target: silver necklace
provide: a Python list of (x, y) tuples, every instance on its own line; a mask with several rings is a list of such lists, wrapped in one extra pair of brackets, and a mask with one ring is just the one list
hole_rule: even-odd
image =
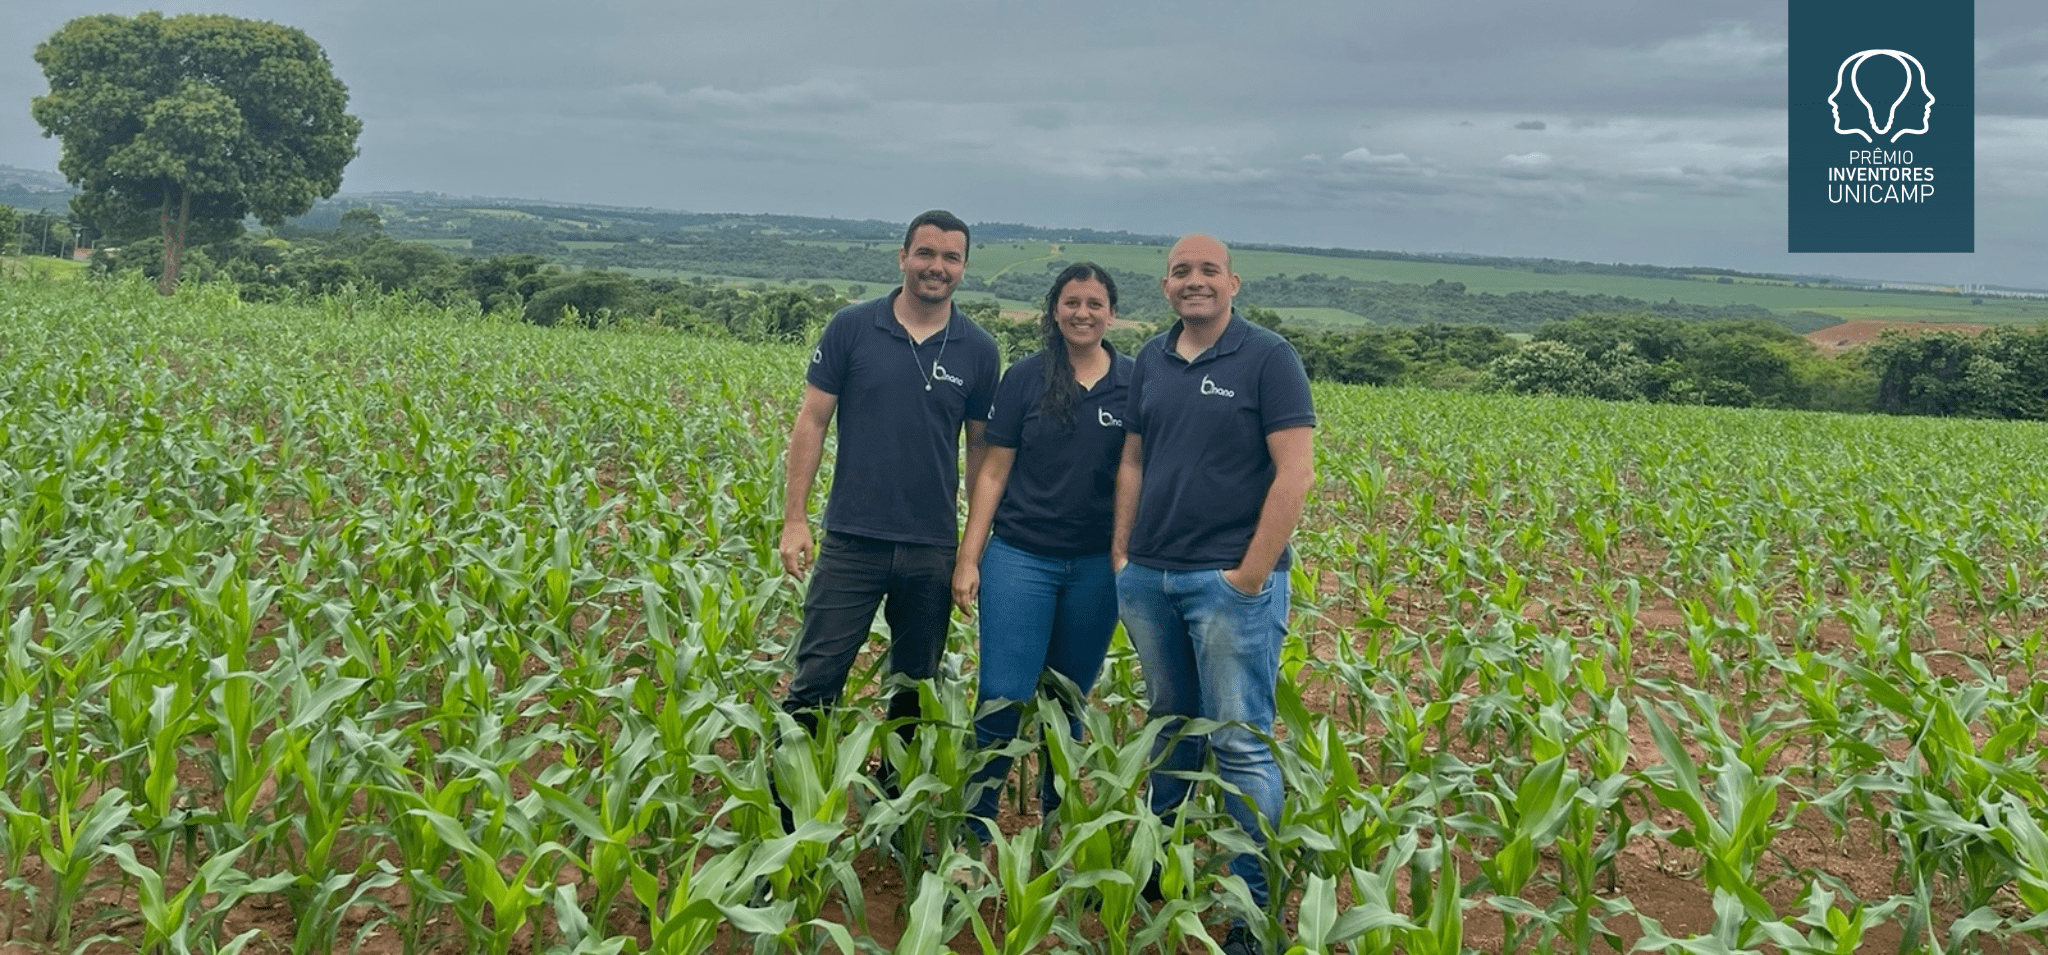
[[(927, 371), (917, 356), (916, 349), (918, 343), (910, 338), (908, 329), (906, 329), (906, 340), (909, 345), (914, 365), (924, 383), (924, 389), (928, 392), (932, 390), (933, 384), (932, 376)], [(933, 363), (935, 370), (943, 359), (943, 353), (950, 339), (950, 315), (942, 339), (940, 350)]]

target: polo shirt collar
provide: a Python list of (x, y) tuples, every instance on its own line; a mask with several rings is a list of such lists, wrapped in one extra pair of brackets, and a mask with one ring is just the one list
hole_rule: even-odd
[[(894, 303), (903, 290), (902, 286), (898, 286), (881, 299), (873, 321), (875, 326), (889, 331), (897, 337), (909, 340), (908, 334), (894, 317), (893, 310)], [(956, 303), (951, 305), (951, 313), (946, 327), (941, 332), (957, 337), (967, 334), (962, 324), (969, 321)]]
[[(1240, 349), (1248, 333), (1244, 318), (1233, 306), (1229, 321), (1223, 333), (1216, 342), (1192, 361), (1184, 362), (1190, 365), (1219, 358)], [(1176, 348), (1178, 339), (1184, 330), (1184, 320), (1177, 319), (1167, 333), (1165, 353), (1178, 359)]]
[(1123, 360), (1124, 356), (1106, 338), (1102, 343), (1111, 353), (1110, 371), (1107, 377), (1113, 387), (1124, 387), (1128, 386), (1134, 364)]
[(1124, 356), (1105, 338), (1101, 343), (1110, 353), (1110, 368), (1103, 378), (1097, 381), (1095, 385), (1084, 390), (1083, 394), (1092, 394), (1107, 389), (1128, 388), (1134, 363), (1122, 360)]

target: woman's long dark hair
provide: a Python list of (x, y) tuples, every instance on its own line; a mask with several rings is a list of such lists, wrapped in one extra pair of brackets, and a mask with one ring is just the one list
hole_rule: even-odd
[(1092, 279), (1103, 284), (1113, 313), (1119, 298), (1114, 279), (1098, 264), (1083, 261), (1070, 265), (1057, 276), (1048, 294), (1040, 322), (1044, 346), (1044, 388), (1041, 403), (1042, 412), (1063, 430), (1072, 431), (1076, 423), (1075, 407), (1083, 392), (1075, 376), (1067, 344), (1059, 329), (1055, 315), (1057, 305), (1067, 284), (1077, 280)]

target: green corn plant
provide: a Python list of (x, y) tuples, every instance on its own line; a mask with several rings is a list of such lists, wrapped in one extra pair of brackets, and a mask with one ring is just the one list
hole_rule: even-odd
[[(882, 761), (895, 775), (899, 794), (892, 799), (877, 790), (875, 801), (864, 809), (860, 839), (890, 853), (908, 885), (924, 867), (927, 847), (954, 846), (964, 834), (965, 798), (977, 756), (973, 749), (972, 712), (965, 694), (953, 693), (942, 696), (933, 680), (921, 680), (915, 686), (924, 716), (916, 721), (907, 741), (895, 731), (881, 734)], [(884, 685), (884, 695), (890, 695), (906, 684), (894, 673)]]
[(1914, 756), (1897, 769), (1908, 785), (1891, 817), (1900, 845), (1900, 867), (1912, 882), (1915, 902), (1909, 918), (1909, 935), (1934, 932), (1937, 898), (1945, 888), (1966, 913), (1986, 911), (1995, 894), (2013, 880), (2016, 863), (1991, 826), (1993, 815), (2004, 796), (2016, 794), (2032, 807), (2048, 806), (2048, 796), (2038, 778), (2037, 757), (2027, 756), (2012, 760), (2007, 751), (2038, 734), (2038, 723), (2014, 722), (1979, 747), (1968, 728), (1982, 699), (1963, 693), (1960, 712), (1955, 700), (1931, 687), (1922, 687), (1911, 704), (1922, 711)]
[[(788, 867), (795, 847), (830, 839), (831, 825), (813, 819), (799, 824), (797, 832), (771, 841), (707, 854), (701, 864), (687, 863), (672, 868), (665, 900), (661, 879), (637, 858), (630, 876), (632, 891), (649, 916), (650, 946), (644, 951), (669, 955), (688, 955), (709, 950), (721, 926), (729, 925), (735, 933), (765, 940), (793, 941), (795, 902), (786, 899), (763, 905), (749, 905), (759, 882)], [(630, 938), (624, 946), (628, 954), (642, 951)], [(842, 933), (826, 931), (826, 938), (843, 938)]]
[[(2036, 917), (2048, 915), (2048, 836), (2042, 825), (2043, 806), (2029, 802), (2014, 793), (2006, 793), (1996, 803), (1984, 805), (1988, 834), (1998, 844), (2014, 894)], [(2044, 927), (2036, 927), (2037, 938)]]
[(1490, 809), (1490, 813), (1461, 813), (1445, 820), (1451, 829), (1465, 835), (1484, 838), (1484, 844), (1463, 840), (1477, 861), (1485, 890), (1490, 893), (1487, 902), (1501, 913), (1504, 950), (1517, 951), (1532, 939), (1539, 948), (1547, 948), (1547, 937), (1556, 930), (1553, 916), (1521, 899), (1537, 869), (1541, 853), (1552, 847), (1567, 825), (1580, 778), (1561, 753), (1530, 768), (1510, 789), (1502, 780), (1502, 792), (1479, 791), (1470, 796)]
[(195, 868), (186, 884), (174, 892), (168, 890), (161, 872), (139, 862), (129, 844), (113, 844), (103, 851), (137, 882), (136, 905), (145, 930), (138, 950), (144, 953), (230, 953), (239, 951), (261, 931), (253, 928), (222, 945), (218, 943), (226, 917), (243, 897), (277, 891), (294, 879), (288, 872), (255, 880), (234, 866), (247, 843), (212, 857)]
[[(1036, 866), (1041, 854), (1041, 830), (1029, 827), (1011, 839), (995, 834), (992, 845), (997, 852), (990, 882), (979, 890), (964, 892), (973, 931), (984, 952), (1017, 955), (1038, 950), (1052, 938), (1062, 945), (1075, 946), (1085, 942), (1073, 920), (1060, 918), (1064, 895), (1086, 892), (1107, 881), (1131, 885), (1130, 874), (1117, 869), (1063, 872), (1059, 860), (1040, 871)], [(980, 915), (978, 903), (983, 896), (996, 899), (1001, 920), (996, 928)], [(1114, 827), (1126, 820), (1106, 816), (1092, 821), (1095, 826)]]
[(1346, 946), (1362, 955), (1380, 950), (1372, 946), (1359, 944), (1358, 940), (1373, 934), (1417, 931), (1416, 924), (1378, 900), (1355, 901), (1349, 907), (1340, 906), (1337, 894), (1337, 880), (1311, 874), (1303, 887), (1299, 905), (1295, 943), (1286, 949), (1287, 955), (1302, 955), (1335, 951), (1338, 946)]
[(949, 904), (955, 892), (937, 873), (926, 872), (921, 875), (916, 892), (911, 898), (904, 929), (895, 949), (897, 955), (939, 955), (950, 952), (947, 941), (967, 926), (968, 912), (965, 906)]
[(1886, 922), (1896, 910), (1908, 901), (1898, 896), (1872, 907), (1856, 901), (1845, 910), (1835, 904), (1833, 893), (1816, 882), (1809, 886), (1805, 898), (1806, 910), (1779, 923), (1761, 926), (1763, 933), (1779, 950), (1798, 955), (1853, 955), (1864, 950), (1865, 938), (1869, 930)]
[(322, 684), (318, 692), (308, 693), (302, 681), (299, 695), (313, 697), (290, 724), (277, 728), (266, 741), (277, 740), (278, 782), (273, 808), (280, 817), (272, 825), (290, 835), (281, 844), (288, 863), (281, 891), (295, 916), (294, 955), (325, 951), (336, 946), (336, 935), (348, 912), (374, 891), (399, 883), (396, 874), (375, 871), (372, 853), (360, 853), (353, 867), (340, 862), (352, 836), (359, 836), (351, 806), (369, 785), (370, 769), (339, 742), (349, 734), (315, 735), (310, 728), (323, 721), (326, 708), (352, 694), (364, 681), (338, 679)]
[[(410, 771), (402, 760), (383, 764), (392, 780), (375, 784), (370, 790), (372, 811), (388, 821), (383, 824), (384, 833), (396, 850), (397, 862), (380, 861), (380, 871), (399, 880), (408, 892), (406, 916), (400, 928), (401, 945), (408, 954), (436, 948), (443, 937), (427, 934), (438, 913), (462, 899), (458, 884), (451, 886), (450, 877), (459, 857), (456, 837), (467, 838), (456, 818), (467, 815), (471, 792), (481, 783), (477, 778), (453, 776), (444, 780), (430, 774), (430, 766), (419, 772)], [(385, 750), (396, 755), (399, 751), (387, 745)]]
[(1718, 897), (1732, 900), (1749, 926), (1736, 934), (1747, 939), (1755, 926), (1779, 920), (1773, 907), (1757, 889), (1756, 863), (1784, 821), (1775, 819), (1780, 781), (1775, 776), (1759, 778), (1716, 723), (1695, 724), (1701, 742), (1717, 755), (1712, 793), (1703, 786), (1697, 765), (1682, 742), (1652, 702), (1645, 700), (1638, 706), (1664, 760), (1660, 772), (1644, 771), (1643, 780), (1659, 803), (1684, 814), (1687, 824), (1670, 837), (1673, 844), (1700, 852), (1704, 884)]
[(1847, 688), (1842, 660), (1800, 649), (1776, 665), (1784, 686), (1796, 697), (1809, 728), (1806, 735), (1809, 747), (1807, 770), (1810, 784), (1819, 785), (1822, 780), (1851, 776), (1874, 769), (1886, 761), (1887, 755), (1858, 734), (1866, 722), (1861, 707), (1844, 692)]
[(1633, 578), (1617, 582), (1599, 592), (1606, 615), (1607, 638), (1612, 648), (1614, 672), (1623, 686), (1627, 686), (1635, 679), (1634, 656), (1634, 643), (1641, 611), (1641, 583)]
[(269, 675), (252, 672), (234, 659), (243, 652), (232, 649), (226, 657), (216, 659), (210, 667), (209, 688), (205, 702), (206, 718), (215, 732), (214, 746), (201, 755), (220, 800), (219, 809), (204, 820), (216, 851), (248, 842), (258, 843), (256, 864), (260, 866), (270, 827), (258, 817), (258, 802), (263, 796), (266, 782), (274, 782), (273, 768), (277, 765), (285, 737), (277, 732), (259, 736), (259, 731), (283, 705), (282, 693), (274, 686), (276, 671)]
[[(38, 768), (30, 761), (31, 724), (28, 717), (30, 697), (23, 695), (0, 707), (0, 893), (12, 894), (29, 855), (35, 848), (40, 819), (36, 814), (19, 810), (7, 794), (23, 793), (25, 799), (31, 774)], [(5, 902), (7, 895), (0, 895), (2, 937), (12, 937), (13, 906)]]
[[(70, 951), (74, 912), (92, 888), (106, 880), (93, 878), (94, 865), (108, 846), (116, 844), (135, 808), (124, 788), (103, 788), (105, 768), (76, 732), (59, 734), (55, 710), (45, 710), (41, 735), (47, 744), (44, 782), (21, 793), (19, 802), (0, 793), (0, 812), (6, 812), (13, 840), (24, 849), (32, 845), (49, 874), (48, 897), (35, 906), (37, 935), (60, 951)], [(28, 888), (18, 878), (12, 881), (19, 892)]]
[(1340, 875), (1355, 867), (1369, 865), (1404, 831), (1416, 805), (1387, 805), (1391, 794), (1385, 785), (1366, 785), (1352, 755), (1361, 743), (1348, 737), (1333, 720), (1311, 718), (1291, 686), (1281, 683), (1281, 711), (1292, 743), (1276, 750), (1290, 797), (1274, 844), (1284, 857), (1295, 858), (1294, 869), (1328, 877)]
[(194, 692), (196, 688), (174, 675), (172, 682), (154, 687), (149, 712), (147, 753), (148, 770), (142, 781), (137, 820), (145, 829), (159, 867), (170, 870), (181, 834), (187, 843), (187, 866), (195, 864), (190, 843), (197, 832), (196, 821), (180, 799), (177, 772), (188, 740), (210, 729), (201, 710), (202, 699)]
[[(595, 887), (595, 895), (587, 910), (601, 921), (611, 912), (615, 900), (629, 887), (635, 836), (647, 832), (658, 815), (668, 810), (673, 798), (666, 789), (668, 775), (646, 776), (639, 771), (653, 754), (655, 735), (644, 731), (625, 736), (624, 745), (610, 751), (590, 775), (597, 781), (594, 807), (541, 779), (532, 783), (550, 812), (566, 821), (581, 836), (582, 850), (575, 858)], [(628, 785), (634, 780), (644, 780), (644, 785)], [(568, 850), (577, 851), (572, 841)]]
[(1588, 706), (1600, 720), (1586, 726), (1573, 740), (1572, 750), (1585, 760), (1585, 779), (1572, 794), (1565, 830), (1555, 843), (1559, 861), (1558, 898), (1570, 906), (1559, 916), (1575, 950), (1588, 950), (1596, 933), (1612, 947), (1620, 950), (1619, 938), (1607, 930), (1599, 914), (1618, 911), (1600, 893), (1614, 891), (1618, 882), (1617, 861), (1629, 841), (1654, 829), (1653, 819), (1630, 820), (1623, 799), (1638, 786), (1626, 764), (1630, 754), (1629, 709), (1618, 693), (1603, 702), (1595, 697)]
[[(1689, 955), (1763, 955), (1764, 950), (1758, 946), (1769, 940), (1761, 925), (1755, 922), (1747, 904), (1734, 893), (1715, 888), (1711, 903), (1715, 917), (1707, 934), (1681, 939), (1666, 934), (1659, 920), (1638, 914), (1642, 935), (1633, 951), (1660, 952), (1674, 949)], [(1775, 926), (1779, 924), (1774, 920), (1763, 924)]]
[[(459, 856), (463, 897), (454, 906), (468, 933), (472, 949), (504, 955), (535, 913), (549, 900), (545, 889), (534, 884), (536, 877), (550, 876), (557, 857), (565, 852), (557, 842), (534, 843), (527, 832), (531, 822), (517, 818), (515, 806), (485, 805), (480, 832), (481, 842), (473, 840), (446, 818), (428, 817)], [(517, 862), (510, 874), (501, 870), (501, 862)]]
[(1129, 738), (1118, 739), (1105, 714), (1093, 709), (1083, 711), (1084, 737), (1080, 742), (1068, 736), (1064, 716), (1054, 707), (1039, 707), (1036, 717), (1052, 764), (1044, 770), (1053, 773), (1062, 798), (1059, 814), (1059, 849), (1046, 871), (1078, 873), (1100, 878), (1091, 885), (1097, 922), (1104, 928), (1103, 950), (1119, 955), (1129, 951), (1141, 906), (1140, 890), (1162, 863), (1160, 851), (1168, 836), (1159, 819), (1146, 808), (1145, 795), (1155, 743), (1167, 724), (1154, 720)]
[(848, 726), (848, 719), (829, 718), (820, 722), (820, 736), (814, 739), (793, 720), (778, 712), (775, 717), (782, 740), (766, 752), (767, 772), (758, 779), (743, 780), (724, 765), (707, 766), (735, 796), (744, 795), (752, 805), (755, 832), (768, 833), (780, 830), (767, 787), (768, 778), (791, 810), (801, 832), (813, 821), (823, 828), (810, 827), (809, 832), (825, 834), (792, 844), (784, 866), (764, 874), (777, 898), (798, 899), (807, 918), (816, 917), (840, 872), (824, 865), (826, 845), (844, 829), (852, 789), (861, 781), (877, 724), (865, 721)]
[(1464, 955), (1464, 909), (1466, 904), (1457, 857), (1434, 846), (1427, 850), (1416, 851), (1410, 862), (1412, 916), (1409, 924), (1394, 929), (1402, 944), (1399, 949), (1411, 955)]

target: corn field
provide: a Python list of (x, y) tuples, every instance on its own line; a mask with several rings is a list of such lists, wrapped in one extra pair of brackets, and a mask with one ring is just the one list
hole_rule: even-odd
[[(1057, 843), (1010, 810), (991, 870), (965, 844), (963, 788), (974, 771), (971, 628), (957, 623), (949, 679), (925, 689), (923, 724), (907, 745), (880, 720), (880, 655), (864, 664), (815, 741), (789, 733), (776, 705), (800, 593), (777, 569), (782, 455), (806, 352), (637, 330), (553, 331), (378, 299), (253, 306), (204, 286), (165, 301), (140, 284), (0, 285), (0, 937), (12, 951), (525, 953), (1214, 951), (1218, 925), (1248, 917), (1272, 953), (2041, 951), (2048, 942), (2048, 798), (2039, 761), (2048, 696), (2048, 429), (2031, 425), (1766, 413), (1319, 386), (1318, 487), (1296, 541), (1294, 628), (1283, 654), (1278, 753), (1288, 785), (1286, 812), (1264, 851), (1285, 909), (1257, 912), (1223, 862), (1252, 844), (1223, 813), (1217, 783), (1170, 827), (1146, 811), (1142, 673), (1120, 635), (1077, 744), (1057, 733), (1046, 765), (1067, 792)], [(891, 799), (869, 778), (876, 759), (896, 765), (902, 793)], [(784, 833), (769, 794), (772, 780), (800, 821)], [(1155, 870), (1166, 901), (1139, 898)]]

